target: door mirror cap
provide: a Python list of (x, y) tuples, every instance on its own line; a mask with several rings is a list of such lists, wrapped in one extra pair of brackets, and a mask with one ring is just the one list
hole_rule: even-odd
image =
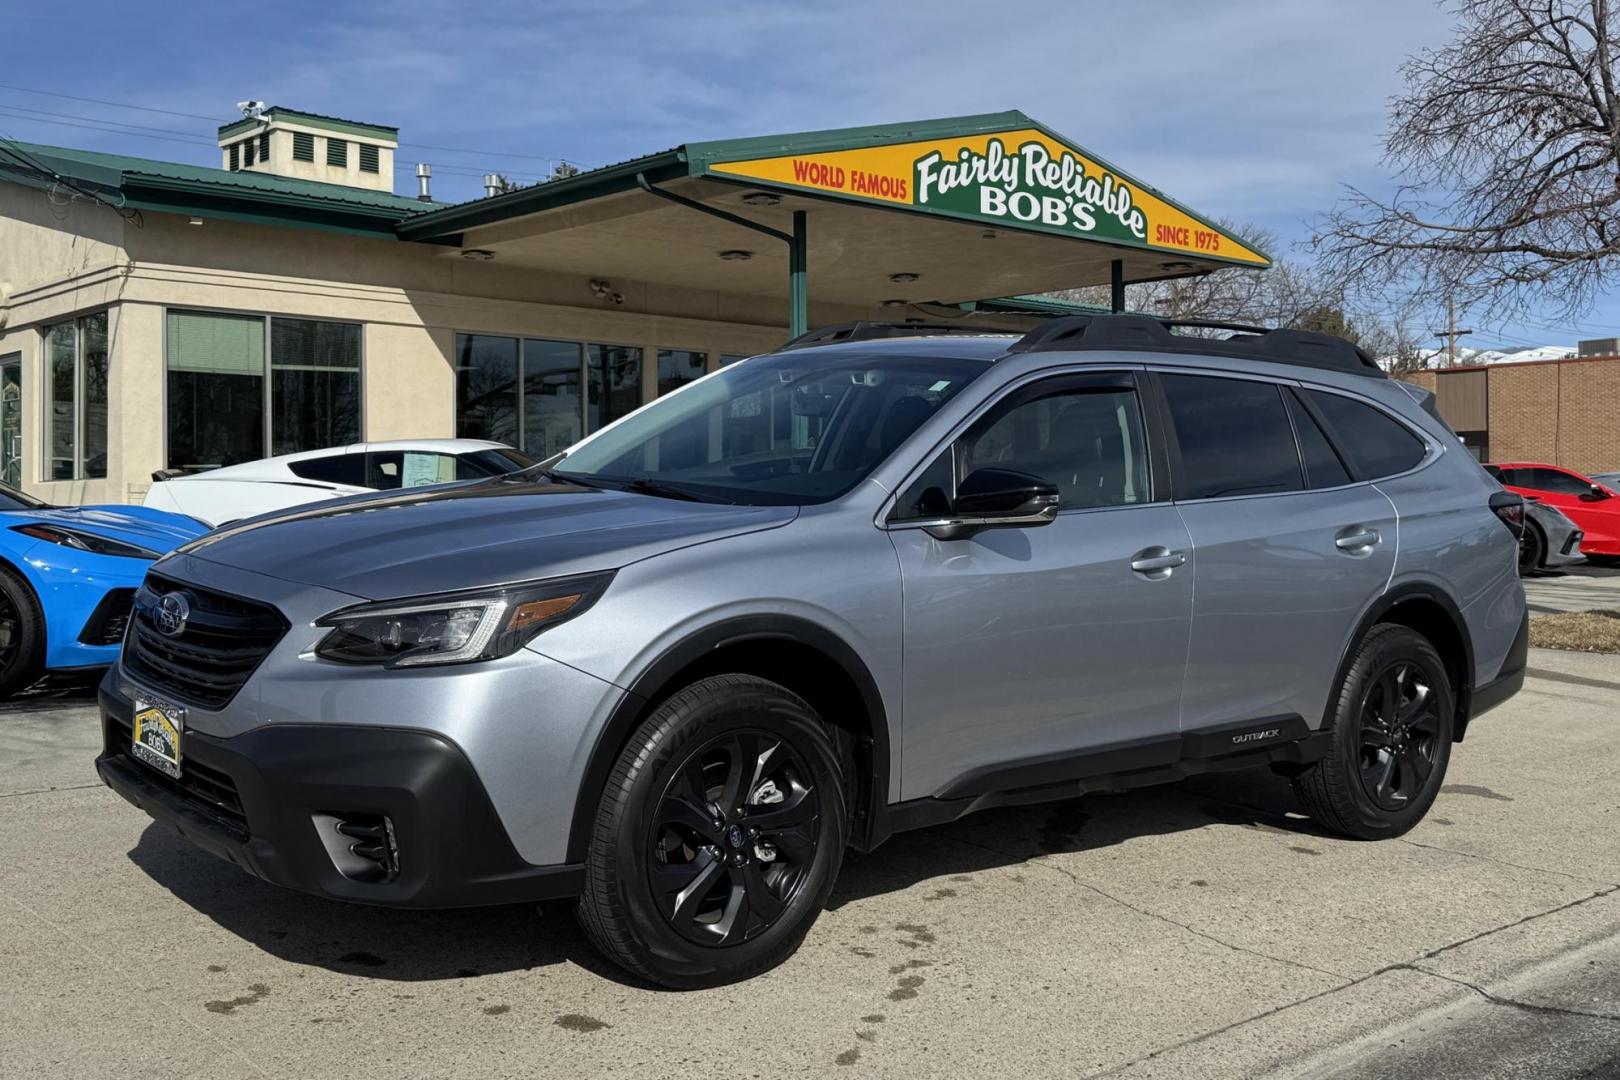
[(1595, 482), (1590, 485), (1589, 494), (1584, 497), (1593, 500), (1601, 500), (1611, 498), (1610, 492), (1601, 484)]
[(965, 539), (985, 529), (1038, 527), (1055, 520), (1060, 501), (1059, 489), (1042, 478), (1011, 470), (988, 468), (974, 471), (960, 483), (951, 516), (923, 526), (930, 535), (943, 540)]

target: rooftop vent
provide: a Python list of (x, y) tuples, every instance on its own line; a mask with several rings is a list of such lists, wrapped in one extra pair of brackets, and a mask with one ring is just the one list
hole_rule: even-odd
[(345, 185), (362, 189), (393, 192), (394, 157), (398, 144), (398, 128), (357, 122), (248, 101), (237, 104), (244, 117), (217, 129), (222, 168)]

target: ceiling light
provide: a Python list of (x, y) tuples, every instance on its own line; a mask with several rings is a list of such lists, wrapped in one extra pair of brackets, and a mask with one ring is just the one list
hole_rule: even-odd
[(189, 219), (189, 225), (199, 226), (203, 224), (203, 218), (196, 216), (191, 216)]
[(495, 252), (484, 249), (467, 249), (461, 252), (461, 256), (465, 259), (477, 261), (489, 261), (495, 259)]
[(1194, 269), (1194, 265), (1192, 262), (1176, 260), (1177, 261), (1168, 261), (1161, 264), (1162, 269), (1173, 271), (1177, 271)]
[(747, 205), (754, 206), (771, 206), (779, 204), (783, 199), (779, 194), (761, 191), (754, 191), (742, 195), (742, 202)]
[(887, 299), (881, 302), (881, 306), (885, 308), (898, 308), (908, 306), (908, 301), (901, 299)]
[(739, 249), (730, 249), (719, 252), (719, 258), (726, 261), (746, 261), (752, 258), (753, 254), (751, 251)]
[(919, 280), (920, 275), (912, 272), (900, 272), (889, 275), (889, 279), (891, 283), (900, 284), (906, 284), (915, 282)]

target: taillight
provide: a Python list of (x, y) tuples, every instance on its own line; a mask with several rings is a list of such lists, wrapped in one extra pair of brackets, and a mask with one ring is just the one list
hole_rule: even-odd
[(1525, 527), (1525, 500), (1520, 496), (1511, 492), (1501, 491), (1491, 495), (1489, 502), (1490, 508), (1507, 527), (1516, 539), (1521, 538)]

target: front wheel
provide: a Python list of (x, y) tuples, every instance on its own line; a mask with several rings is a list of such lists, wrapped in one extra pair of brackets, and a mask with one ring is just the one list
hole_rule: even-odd
[(5, 700), (37, 681), (43, 672), (45, 644), (44, 639), (44, 619), (32, 589), (10, 569), (0, 569), (0, 700)]
[(671, 988), (699, 988), (741, 980), (775, 967), (795, 951), (822, 909), (840, 868), (848, 828), (842, 770), (827, 728), (804, 700), (775, 683), (751, 676), (726, 675), (702, 680), (672, 695), (639, 727), (618, 759), (604, 793), (594, 828), (578, 916), (586, 933), (607, 956), (640, 977)]
[(1546, 541), (1539, 528), (1532, 523), (1527, 522), (1520, 537), (1518, 566), (1521, 577), (1542, 568), (1546, 554)]
[(1360, 839), (1380, 839), (1402, 835), (1420, 821), (1438, 794), (1449, 761), (1454, 721), (1454, 696), (1443, 662), (1428, 639), (1406, 626), (1380, 623), (1362, 639), (1338, 692), (1325, 757), (1294, 779), (1295, 790), (1309, 815), (1322, 827)]

